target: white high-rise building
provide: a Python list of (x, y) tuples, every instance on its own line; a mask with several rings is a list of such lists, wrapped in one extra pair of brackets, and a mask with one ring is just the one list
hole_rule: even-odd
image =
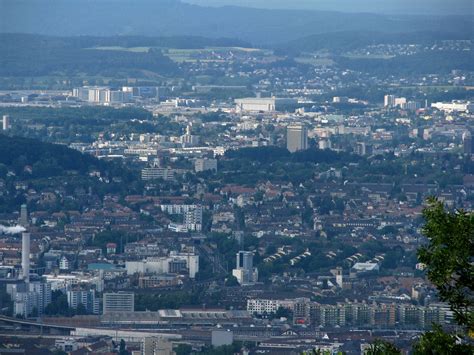
[(99, 300), (95, 296), (94, 290), (71, 290), (67, 292), (67, 298), (69, 307), (75, 309), (81, 304), (85, 307), (86, 311), (91, 314), (99, 314)]
[(10, 119), (9, 115), (3, 115), (2, 125), (3, 131), (6, 131), (10, 129)]
[(46, 307), (51, 301), (51, 284), (42, 280), (40, 281), (36, 281), (24, 283), (12, 284), (7, 286), (7, 291), (13, 300), (14, 312), (15, 315), (20, 315), (24, 317), (27, 317), (35, 313), (35, 309), (38, 315), (42, 315)]
[(474, 150), (473, 147), (473, 142), (471, 133), (469, 131), (465, 131), (462, 136), (463, 152), (465, 154), (472, 154)]
[(250, 285), (255, 283), (258, 279), (258, 270), (253, 267), (253, 253), (248, 251), (239, 251), (236, 255), (236, 268), (232, 270), (232, 275), (236, 277), (240, 285)]
[(287, 128), (287, 148), (291, 153), (302, 150), (306, 150), (308, 148), (307, 137), (307, 129), (305, 125), (301, 124), (297, 124), (293, 125), (289, 125)]
[(384, 98), (384, 107), (395, 107), (396, 103), (395, 105), (396, 96), (394, 95), (385, 95)]
[(22, 235), (22, 278), (26, 281), (24, 282), (29, 282), (29, 277), (30, 259), (29, 261), (30, 255), (30, 234), (26, 232), (23, 232)]
[(73, 96), (78, 98), (83, 101), (87, 101), (93, 103), (99, 103), (103, 104), (112, 103), (119, 103), (126, 102), (130, 100), (132, 96), (132, 92), (117, 90), (113, 90), (107, 87), (89, 86), (82, 87), (73, 89)]
[(27, 205), (26, 204), (22, 204), (20, 210), (20, 214), (19, 223), (22, 227), (27, 228), (29, 225), (29, 221)]

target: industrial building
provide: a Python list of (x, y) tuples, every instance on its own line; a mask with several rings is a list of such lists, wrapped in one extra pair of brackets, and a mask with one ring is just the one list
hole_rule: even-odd
[(235, 100), (236, 108), (236, 112), (243, 112), (247, 111), (254, 112), (272, 112), (279, 111), (283, 110), (286, 106), (298, 104), (296, 99), (286, 98), (278, 98), (272, 97), (270, 98), (244, 98)]
[(187, 269), (190, 278), (194, 278), (199, 269), (199, 255), (192, 253), (181, 253), (171, 252), (169, 256), (159, 257), (151, 257), (138, 261), (126, 261), (125, 267), (126, 267), (127, 274), (162, 274), (179, 273), (183, 271), (183, 269)]

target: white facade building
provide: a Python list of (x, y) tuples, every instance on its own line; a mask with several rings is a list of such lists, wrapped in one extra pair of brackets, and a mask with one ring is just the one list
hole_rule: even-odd
[(236, 268), (232, 270), (232, 275), (237, 278), (240, 285), (250, 285), (256, 283), (258, 280), (258, 269), (253, 267), (253, 253), (248, 251), (239, 251), (236, 255)]
[(473, 112), (474, 110), (474, 104), (469, 101), (453, 101), (451, 102), (439, 102), (433, 103), (432, 102), (431, 107), (442, 111), (449, 112)]
[(10, 129), (10, 119), (9, 115), (3, 115), (2, 123), (2, 127), (3, 131), (6, 131)]
[(88, 313), (95, 314), (99, 314), (100, 308), (99, 304), (99, 300), (95, 296), (94, 290), (71, 290), (67, 292), (67, 298), (69, 307), (75, 309), (81, 304), (84, 306)]
[(274, 313), (278, 310), (279, 306), (279, 300), (271, 299), (248, 299), (247, 302), (247, 311), (252, 314), (256, 313), (257, 314), (261, 315), (262, 314), (267, 314)]
[(24, 317), (28, 317), (36, 310), (38, 315), (42, 315), (46, 307), (51, 301), (51, 285), (44, 281), (33, 281), (24, 283), (8, 285), (7, 290), (13, 301), (14, 309), (14, 315), (20, 315)]
[(241, 112), (247, 111), (260, 112), (272, 112), (277, 111), (286, 105), (292, 105), (297, 104), (297, 100), (288, 98), (277, 98), (274, 97), (270, 98), (244, 98), (235, 100), (236, 107), (236, 111)]
[(120, 312), (134, 312), (134, 293), (130, 292), (119, 292), (115, 293), (103, 293), (103, 314), (113, 313)]
[(178, 261), (184, 261), (188, 270), (190, 278), (195, 278), (196, 273), (199, 271), (199, 255), (188, 253), (181, 253), (171, 252), (169, 256), (165, 257), (152, 257), (139, 261), (127, 261), (125, 265), (128, 276), (135, 273), (142, 274), (166, 274), (174, 272), (173, 265)]
[(168, 226), (169, 229), (176, 232), (202, 231), (203, 209), (201, 205), (196, 205), (192, 204), (188, 205), (182, 205), (174, 204), (172, 205), (161, 205), (161, 210), (169, 214), (178, 214), (183, 215), (183, 223), (170, 223)]

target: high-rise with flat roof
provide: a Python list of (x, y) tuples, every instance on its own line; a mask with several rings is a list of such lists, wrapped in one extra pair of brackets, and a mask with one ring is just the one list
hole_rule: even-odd
[(291, 153), (302, 150), (306, 150), (308, 148), (307, 139), (307, 129), (305, 125), (301, 124), (297, 124), (293, 125), (289, 125), (287, 128), (287, 148)]
[(236, 268), (232, 270), (232, 274), (236, 277), (239, 284), (244, 285), (248, 285), (257, 282), (258, 278), (258, 270), (253, 267), (253, 252), (247, 251), (239, 251), (236, 255)]
[(3, 131), (6, 131), (10, 129), (10, 119), (9, 115), (3, 115), (2, 123), (2, 127)]
[(103, 313), (105, 314), (109, 313), (124, 312), (134, 312), (134, 292), (118, 292), (116, 293), (104, 293), (103, 298)]
[(397, 104), (395, 104), (396, 96), (394, 95), (385, 95), (384, 98), (384, 107), (393, 107)]
[(471, 133), (468, 131), (467, 131), (463, 133), (462, 137), (463, 149), (463, 153), (468, 155), (472, 154), (474, 150), (473, 147), (473, 142)]

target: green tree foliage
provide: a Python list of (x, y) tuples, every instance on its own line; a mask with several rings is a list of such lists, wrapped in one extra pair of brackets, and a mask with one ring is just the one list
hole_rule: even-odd
[(292, 312), (287, 308), (279, 307), (275, 313), (275, 318), (282, 318), (280, 317), (290, 318), (292, 316)]
[(192, 353), (192, 346), (187, 344), (179, 344), (178, 346), (173, 349), (176, 354), (177, 355), (187, 355)]
[(239, 285), (238, 281), (236, 277), (232, 275), (230, 275), (226, 278), (225, 285), (226, 287), (230, 287), (237, 286)]
[(103, 170), (106, 165), (90, 155), (86, 155), (61, 145), (45, 143), (30, 139), (18, 137), (11, 137), (0, 135), (0, 163), (14, 169), (17, 175), (23, 174), (23, 170), (26, 165), (32, 166), (33, 170), (31, 176), (44, 177), (54, 176), (62, 174), (66, 170), (74, 170), (84, 174), (90, 169), (94, 169)]
[[(474, 330), (474, 317), (473, 313), (474, 301), (474, 266), (472, 262), (474, 255), (474, 214), (461, 211), (450, 212), (445, 210), (443, 203), (434, 198), (429, 198), (423, 213), (425, 220), (423, 231), (428, 240), (428, 244), (419, 249), (418, 254), (419, 261), (425, 264), (428, 278), (438, 289), (440, 299), (448, 303), (454, 313), (456, 321), (471, 334)], [(452, 334), (444, 332), (441, 326), (434, 324), (433, 330), (423, 334), (413, 347), (413, 355), (458, 354), (474, 354), (472, 339), (466, 341), (466, 333)], [(376, 342), (372, 346), (370, 352), (365, 354), (390, 354), (387, 350), (375, 352), (381, 344)]]
[(10, 115), (12, 120), (30, 121), (52, 125), (82, 124), (93, 125), (100, 124), (101, 121), (125, 121), (133, 119), (144, 120), (148, 120), (152, 119), (152, 112), (143, 109), (134, 107), (117, 108), (102, 106), (63, 107), (59, 108), (55, 107), (39, 107), (25, 106), (23, 107), (6, 107), (0, 108), (0, 114), (6, 114)]
[[(7, 35), (3, 34), (0, 43), (0, 50), (3, 54), (3, 64), (0, 69), (0, 76), (43, 76), (60, 73), (66, 73), (70, 76), (75, 74), (84, 73), (91, 75), (99, 75), (115, 77), (118, 71), (125, 71), (131, 73), (135, 73), (140, 70), (147, 70), (162, 74), (177, 73), (177, 66), (157, 48), (142, 52), (138, 52), (114, 50), (97, 50), (90, 47), (95, 45), (93, 40), (76, 41), (65, 38), (61, 39), (45, 37), (35, 41), (33, 37), (17, 35)], [(27, 41), (18, 41), (19, 37)]]
[(331, 163), (342, 160), (355, 161), (359, 159), (358, 157), (345, 153), (340, 153), (330, 150), (309, 149), (302, 151), (298, 151), (294, 153), (290, 153), (287, 149), (275, 146), (264, 146), (262, 147), (248, 147), (235, 150), (228, 150), (225, 154), (226, 158), (237, 159), (245, 159), (266, 163), (278, 161), (289, 161), (297, 163)]
[(72, 316), (74, 312), (68, 305), (67, 296), (58, 290), (52, 292), (52, 299), (51, 303), (46, 306), (45, 310), (45, 314), (48, 315)]
[[(472, 262), (474, 255), (474, 214), (463, 211), (450, 212), (446, 211), (442, 203), (434, 198), (430, 198), (423, 214), (426, 221), (423, 230), (424, 235), (428, 238), (428, 244), (420, 249), (418, 253), (419, 260), (425, 264), (428, 277), (438, 290), (440, 299), (448, 303), (453, 311), (457, 322), (469, 332), (471, 337), (474, 327), (474, 319), (473, 312), (474, 300), (473, 296), (474, 282), (474, 266)], [(434, 325), (434, 329), (424, 334), (414, 345), (414, 355), (437, 354), (474, 354), (472, 339), (466, 340), (466, 334), (451, 334), (444, 332), (440, 325)]]
[(438, 289), (441, 300), (449, 303), (457, 321), (460, 325), (467, 326), (470, 331), (474, 330), (474, 266), (472, 262), (474, 255), (474, 214), (463, 211), (449, 212), (445, 211), (443, 204), (432, 198), (428, 200), (428, 207), (422, 212), (426, 221), (423, 232), (430, 242), (418, 251), (419, 260), (426, 265), (427, 276)]
[(451, 334), (445, 333), (439, 325), (436, 325), (432, 331), (426, 332), (413, 347), (413, 355), (440, 355), (444, 354), (469, 355), (474, 354), (474, 349), (472, 345), (461, 342), (457, 336)]
[(144, 310), (156, 311), (160, 309), (178, 309), (185, 305), (202, 305), (202, 303), (208, 303), (209, 299), (205, 297), (204, 290), (202, 289), (198, 289), (192, 292), (188, 291), (179, 291), (167, 293), (142, 293), (144, 294), (138, 293), (135, 297), (135, 309), (138, 311), (146, 311)]
[(121, 339), (120, 341), (119, 348), (119, 355), (128, 355), (129, 353), (127, 349), (126, 348), (126, 344), (124, 340), (125, 339)]
[(401, 351), (394, 345), (388, 342), (381, 340), (376, 340), (375, 342), (370, 345), (369, 349), (367, 349), (364, 353), (364, 355), (401, 355)]
[(125, 244), (128, 242), (134, 242), (138, 240), (138, 236), (129, 234), (123, 231), (119, 230), (108, 230), (97, 233), (92, 239), (88, 241), (88, 245), (93, 246), (100, 247), (105, 254), (106, 248), (107, 243), (115, 243), (117, 246), (117, 252), (122, 253), (124, 249)]
[(5, 287), (0, 287), (0, 308), (1, 310), (5, 309), (5, 310), (4, 314), (8, 316), (12, 316), (13, 312), (13, 302), (10, 295), (7, 293)]
[(216, 347), (212, 346), (209, 347), (205, 347), (199, 352), (206, 355), (232, 355), (240, 352), (241, 348), (241, 343), (239, 342), (235, 342), (231, 345), (225, 345)]
[(141, 133), (150, 132), (165, 133), (169, 131), (175, 132), (177, 124), (170, 123), (165, 118), (158, 121), (152, 121), (153, 117), (150, 111), (135, 107), (118, 108), (94, 106), (84, 106), (80, 107), (8, 107), (0, 108), (0, 115), (9, 114), (13, 123), (10, 135), (14, 135), (38, 139), (45, 141), (70, 143), (79, 141), (84, 142), (91, 142), (95, 140), (98, 132), (108, 132), (113, 123), (114, 131), (119, 134), (127, 134), (131, 132)]

